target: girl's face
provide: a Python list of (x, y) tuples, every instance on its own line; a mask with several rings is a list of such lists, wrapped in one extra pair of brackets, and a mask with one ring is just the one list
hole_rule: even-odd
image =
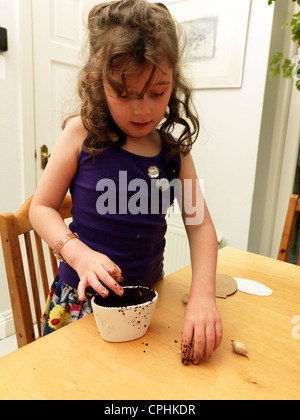
[[(108, 107), (112, 117), (120, 129), (128, 136), (134, 138), (139, 138), (147, 136), (152, 133), (163, 118), (173, 89), (173, 70), (166, 59), (160, 66), (162, 71), (156, 69), (149, 85), (149, 86), (141, 99), (138, 95), (143, 90), (153, 70), (153, 65), (148, 62), (134, 73), (127, 76), (126, 81), (128, 95), (124, 92), (119, 96), (112, 87), (106, 83), (104, 85), (104, 92)], [(122, 85), (122, 73), (123, 67), (113, 72), (112, 76), (117, 83)]]

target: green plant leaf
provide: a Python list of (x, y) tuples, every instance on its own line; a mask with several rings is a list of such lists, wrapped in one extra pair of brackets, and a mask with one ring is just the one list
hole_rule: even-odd
[(293, 15), (292, 19), (290, 23), (292, 35), (292, 40), (300, 45), (300, 12), (298, 13)]
[(269, 67), (269, 76), (271, 80), (277, 76), (280, 75), (280, 65), (278, 64), (279, 65), (274, 65)]
[(285, 59), (285, 60), (282, 66), (283, 77), (288, 79), (292, 78), (292, 71), (294, 67), (294, 65), (292, 64), (290, 59)]
[(284, 53), (280, 52), (276, 54), (271, 58), (270, 63), (270, 65), (273, 65), (278, 63), (282, 60), (283, 56), (283, 54)]
[(281, 61), (283, 57), (283, 55), (280, 51), (280, 53), (275, 54), (271, 59), (269, 63), (269, 67), (268, 72), (269, 70), (269, 76), (271, 80), (280, 74), (280, 67)]
[[(270, 60), (268, 69), (270, 80), (279, 75), (280, 75), (281, 71), (284, 78), (291, 79), (293, 76), (293, 70), (296, 64), (292, 63), (291, 59), (285, 59), (282, 65), (283, 53), (277, 53)], [(282, 26), (282, 29), (286, 28), (289, 25), (291, 29), (291, 37), (292, 41), (296, 44), (296, 46), (300, 47), (300, 9), (299, 12), (294, 14), (291, 19), (290, 23), (287, 23)], [(297, 70), (297, 77), (293, 77), (296, 79), (296, 87), (300, 92), (300, 81), (298, 78), (299, 73)], [(268, 5), (272, 5), (276, 0), (268, 0)], [(296, 2), (300, 7), (300, 0), (291, 0), (295, 3)]]

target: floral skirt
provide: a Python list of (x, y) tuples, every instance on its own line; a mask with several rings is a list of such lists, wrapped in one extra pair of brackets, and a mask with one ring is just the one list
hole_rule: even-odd
[(78, 297), (77, 290), (68, 286), (63, 283), (58, 275), (55, 279), (51, 287), (47, 300), (44, 312), (41, 319), (42, 337), (89, 314), (92, 312), (91, 301), (92, 295), (86, 293), (86, 298), (84, 301), (80, 301)]

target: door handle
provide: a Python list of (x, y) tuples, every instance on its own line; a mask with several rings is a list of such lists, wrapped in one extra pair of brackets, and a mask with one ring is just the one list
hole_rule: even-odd
[(48, 147), (46, 145), (42, 145), (40, 149), (40, 153), (41, 169), (43, 169), (44, 170), (48, 162), (50, 155), (48, 152)]

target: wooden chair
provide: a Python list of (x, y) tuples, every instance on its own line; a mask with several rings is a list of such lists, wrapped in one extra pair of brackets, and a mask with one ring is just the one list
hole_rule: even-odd
[[(278, 254), (277, 259), (283, 261), (288, 261), (289, 254), (292, 240), (295, 229), (296, 223), (297, 218), (300, 212), (300, 195), (291, 195), (288, 208), (285, 222), (282, 235)], [(296, 264), (300, 265), (300, 253)]]
[[(18, 346), (21, 347), (35, 340), (35, 337), (31, 307), (34, 307), (35, 314), (38, 330), (38, 335), (41, 336), (41, 328), (40, 324), (41, 312), (41, 302), (44, 306), (43, 297), (40, 303), (40, 294), (38, 284), (39, 277), (36, 272), (40, 272), (40, 281), (42, 284), (43, 296), (46, 301), (50, 286), (48, 280), (44, 250), (43, 242), (39, 236), (33, 229), (29, 220), (29, 209), (33, 196), (31, 196), (21, 207), (15, 214), (9, 213), (0, 215), (0, 229), (4, 259), (14, 321)], [(71, 217), (72, 200), (69, 194), (65, 198), (61, 207), (60, 213), (63, 219)], [(50, 284), (56, 276), (58, 271), (58, 266), (57, 261), (49, 247), (52, 276)], [(19, 236), (24, 236), (25, 248), (20, 241)], [(33, 250), (32, 243), (33, 236), (35, 240), (36, 252)], [(28, 269), (24, 264), (27, 258)], [(34, 302), (30, 306), (30, 300)], [(30, 281), (25, 279), (30, 277)], [(30, 288), (31, 283), (31, 292), (29, 292)], [(25, 273), (29, 273), (26, 277)], [(28, 296), (32, 296), (31, 300)]]

